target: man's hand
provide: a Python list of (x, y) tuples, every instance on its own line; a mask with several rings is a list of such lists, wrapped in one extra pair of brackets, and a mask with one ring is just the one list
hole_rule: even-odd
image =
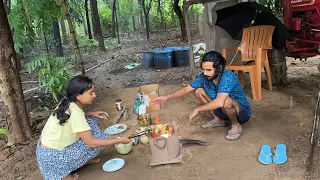
[(154, 105), (157, 105), (161, 103), (165, 103), (168, 102), (168, 96), (161, 96), (157, 98), (152, 101), (153, 106)]
[(199, 110), (197, 108), (191, 112), (189, 116), (189, 122), (192, 122), (193, 117), (195, 117), (199, 112)]
[(93, 116), (98, 118), (107, 119), (109, 117), (108, 113), (107, 113), (103, 111), (95, 111), (93, 112), (88, 112), (87, 111), (86, 116)]

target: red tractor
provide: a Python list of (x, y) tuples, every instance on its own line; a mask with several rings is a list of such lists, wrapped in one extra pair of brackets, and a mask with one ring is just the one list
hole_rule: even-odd
[(320, 0), (282, 0), (283, 7), (284, 23), (286, 27), (290, 32), (291, 36), (289, 40), (286, 41), (286, 55), (290, 57), (298, 58), (302, 59), (302, 58), (306, 59), (312, 56), (320, 55)]

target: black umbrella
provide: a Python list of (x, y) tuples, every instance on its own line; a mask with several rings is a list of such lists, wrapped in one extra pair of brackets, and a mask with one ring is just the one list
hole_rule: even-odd
[(254, 20), (253, 26), (262, 25), (272, 25), (276, 27), (273, 34), (273, 47), (277, 49), (282, 49), (285, 41), (289, 38), (290, 34), (282, 22), (277, 18), (273, 14), (271, 9), (263, 6), (255, 2), (243, 2), (245, 3), (240, 3), (236, 5), (221, 9), (217, 11), (217, 20), (216, 25), (224, 29), (230, 34), (232, 38), (237, 40), (241, 40), (242, 36), (242, 30), (245, 28), (250, 26), (252, 20)]

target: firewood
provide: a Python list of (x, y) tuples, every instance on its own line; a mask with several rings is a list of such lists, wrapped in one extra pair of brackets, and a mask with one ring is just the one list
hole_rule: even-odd
[(122, 120), (125, 121), (129, 120), (128, 119), (129, 113), (128, 112), (128, 108), (124, 108), (125, 110), (124, 111)]
[(118, 111), (117, 115), (114, 120), (113, 123), (113, 124), (117, 124), (119, 121), (121, 117), (125, 111), (126, 108), (125, 107), (120, 111)]

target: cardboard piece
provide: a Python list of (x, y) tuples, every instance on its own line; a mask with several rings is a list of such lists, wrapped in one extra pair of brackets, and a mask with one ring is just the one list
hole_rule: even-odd
[(140, 86), (138, 89), (138, 93), (142, 93), (146, 96), (144, 96), (144, 100), (143, 102), (146, 106), (146, 111), (148, 112), (157, 111), (155, 110), (160, 110), (160, 104), (156, 105), (154, 105), (153, 106), (152, 101), (158, 97), (159, 97), (159, 85), (157, 84), (152, 84), (148, 85)]

